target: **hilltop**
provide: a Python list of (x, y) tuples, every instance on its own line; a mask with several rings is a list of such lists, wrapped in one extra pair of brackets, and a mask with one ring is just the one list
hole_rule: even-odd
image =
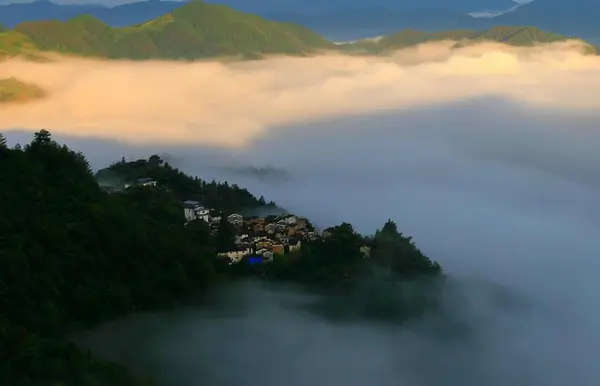
[[(484, 42), (496, 42), (514, 46), (531, 46), (537, 43), (549, 43), (570, 40), (568, 39), (582, 40), (576, 38), (544, 31), (535, 27), (509, 26), (499, 26), (480, 31), (476, 30), (452, 30), (437, 32), (427, 32), (407, 29), (376, 39), (367, 39), (340, 45), (343, 51), (367, 54), (384, 54), (391, 51), (424, 43), (438, 41), (457, 41), (462, 45), (471, 43)], [(588, 43), (591, 54), (600, 52), (598, 48)]]
[[(48, 385), (79, 386), (153, 386), (150, 381), (133, 377), (122, 364), (107, 362), (79, 348), (69, 338), (71, 333), (126, 315), (172, 308), (205, 296), (238, 279), (288, 282), (337, 295), (326, 298), (337, 304), (340, 295), (351, 297), (362, 289), (361, 281), (383, 270), (394, 283), (423, 283), (423, 293), (412, 290), (394, 307), (375, 305), (364, 310), (354, 305), (337, 306), (343, 318), (348, 312), (364, 318), (403, 321), (435, 308), (444, 278), (441, 266), (427, 257), (390, 220), (370, 237), (361, 236), (347, 223), (328, 228), (320, 237), (312, 237), (308, 222), (292, 216), (277, 222), (255, 217), (245, 223), (235, 219), (241, 215), (222, 216), (214, 230), (207, 220), (193, 214), (202, 215), (200, 207), (180, 200), (192, 198), (225, 214), (238, 209), (268, 205), (246, 190), (226, 183), (209, 183), (181, 172), (156, 156), (132, 162), (121, 160), (94, 176), (84, 155), (54, 141), (48, 131), (41, 129), (30, 143), (9, 148), (0, 132), (1, 184), (12, 187), (4, 191), (0, 226), (1, 242), (0, 299), (0, 358), (4, 358), (0, 378), (3, 384), (14, 386)], [(141, 176), (153, 176), (156, 183), (131, 185), (118, 191), (104, 189), (98, 184)], [(243, 228), (251, 222), (253, 231), (275, 234), (253, 240), (251, 255), (233, 249), (238, 240), (252, 236)], [(304, 239), (281, 250), (268, 240), (287, 230)], [(261, 252), (267, 259), (256, 260)]]
[(52, 51), (66, 54), (115, 59), (200, 59), (212, 57), (225, 57), (258, 58), (265, 54), (305, 55), (316, 50), (329, 47), (331, 44), (319, 35), (305, 28), (294, 24), (273, 22), (254, 15), (242, 13), (226, 6), (209, 4), (199, 1), (195, 1), (184, 5), (162, 16), (142, 24), (129, 27), (113, 28), (93, 16), (81, 15), (64, 22), (55, 20), (27, 22), (18, 25), (0, 40), (0, 50), (15, 54), (14, 43), (11, 50), (5, 47), (6, 41), (11, 42), (17, 40), (21, 46), (42, 51)]
[(471, 30), (455, 30), (432, 33), (414, 30), (404, 30), (384, 37), (377, 41), (361, 41), (353, 44), (337, 45), (314, 32), (297, 24), (271, 21), (255, 15), (237, 11), (230, 7), (195, 1), (185, 4), (164, 15), (144, 23), (128, 27), (113, 28), (91, 15), (81, 15), (64, 22), (56, 20), (24, 22), (9, 31), (0, 26), (0, 59), (19, 55), (34, 59), (42, 58), (44, 52), (56, 52), (60, 54), (112, 59), (130, 59), (134, 60), (157, 59), (193, 60), (211, 58), (256, 59), (272, 54), (303, 56), (314, 54), (327, 50), (340, 50), (346, 52), (374, 54), (435, 40), (494, 41), (514, 45), (530, 45), (536, 42), (548, 42), (565, 40), (569, 37), (551, 33), (532, 27), (496, 27), (481, 31)]

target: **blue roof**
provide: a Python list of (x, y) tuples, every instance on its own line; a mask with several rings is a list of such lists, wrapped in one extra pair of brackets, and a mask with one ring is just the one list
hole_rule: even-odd
[(263, 258), (260, 256), (249, 256), (248, 259), (249, 263), (252, 264), (261, 264), (263, 262)]

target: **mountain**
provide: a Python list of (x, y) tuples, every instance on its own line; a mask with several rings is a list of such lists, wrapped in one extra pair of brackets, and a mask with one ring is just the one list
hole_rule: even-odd
[[(406, 12), (420, 11), (425, 12), (440, 10), (457, 14), (480, 11), (491, 9), (500, 10), (509, 8), (515, 4), (510, 0), (486, 0), (482, 3), (478, 0), (463, 0), (442, 4), (435, 0), (404, 0), (400, 1), (380, 0), (358, 3), (349, 2), (345, 0), (322, 1), (312, 0), (256, 0), (252, 1), (242, 0), (212, 0), (211, 3), (226, 5), (242, 11), (267, 16), (282, 14), (316, 15), (342, 11), (359, 11), (373, 7), (384, 9), (395, 12), (399, 11)], [(46, 0), (39, 0), (29, 3), (16, 3), (5, 5), (0, 5), (0, 23), (11, 28), (25, 21), (56, 20), (65, 21), (78, 15), (87, 14), (93, 15), (107, 24), (114, 27), (128, 26), (144, 22), (169, 12), (180, 6), (182, 2), (170, 1), (148, 0), (111, 7), (91, 3), (79, 4), (63, 4), (59, 5)]]
[[(497, 25), (529, 25), (563, 34), (600, 39), (600, 26), (597, 22), (600, 11), (596, 0), (575, 0), (569, 3), (557, 0), (536, 0), (520, 6), (512, 12), (494, 17), (473, 17), (469, 15), (508, 10), (518, 4), (510, 0), (463, 0), (441, 3), (435, 0), (379, 0), (364, 2), (341, 0), (324, 1), (310, 0), (211, 0), (211, 2), (230, 6), (241, 11), (253, 13), (274, 21), (291, 22), (305, 26), (334, 40), (349, 40), (387, 34), (400, 29), (418, 29), (432, 32), (450, 29), (487, 29)], [(66, 21), (80, 15), (91, 15), (112, 27), (124, 27), (143, 23), (170, 12), (181, 6), (183, 2), (150, 0), (117, 6), (111, 8), (96, 4), (58, 5), (46, 0), (40, 0), (30, 3), (0, 5), (0, 24), (12, 28), (21, 23), (30, 21), (53, 20)]]
[(12, 28), (21, 23), (31, 21), (53, 20), (66, 21), (77, 16), (87, 14), (94, 16), (109, 25), (115, 27), (128, 26), (145, 22), (171, 11), (181, 6), (183, 2), (150, 0), (127, 4), (109, 8), (101, 5), (93, 4), (69, 5), (59, 5), (46, 0), (40, 0), (29, 3), (21, 3), (4, 5), (0, 5), (0, 24)]
[(273, 22), (254, 15), (242, 13), (226, 6), (208, 4), (200, 1), (194, 1), (148, 22), (130, 27), (113, 28), (94, 17), (89, 15), (78, 16), (65, 22), (55, 20), (20, 23), (11, 31), (0, 34), (0, 54), (3, 50), (9, 54), (21, 51), (31, 54), (36, 50), (49, 51), (95, 57), (138, 59), (197, 59), (211, 57), (228, 57), (257, 58), (265, 54), (303, 55), (324, 48), (332, 48), (332, 44), (314, 32), (295, 24)]
[(597, 20), (600, 20), (600, 5), (597, 0), (574, 0), (569, 2), (554, 0), (536, 0), (522, 6), (510, 13), (493, 18), (493, 22), (506, 25), (523, 25), (523, 23), (545, 29), (549, 29), (563, 34), (576, 35), (584, 37), (600, 37), (600, 25)]
[[(315, 0), (294, 0), (290, 2), (284, 3), (273, 10), (295, 12), (309, 14), (317, 14), (341, 10), (361, 10), (373, 7), (396, 12), (409, 12), (420, 11), (424, 12), (439, 11), (451, 12), (456, 14), (487, 10), (490, 9), (499, 10), (509, 8), (517, 3), (511, 0), (460, 0), (449, 2), (441, 2), (437, 0), (373, 0), (360, 2), (344, 0), (331, 0), (327, 1)], [(221, 0), (225, 2), (229, 3), (236, 0)]]
[[(349, 40), (371, 36), (380, 36), (401, 28), (425, 30), (432, 32), (450, 29), (488, 29), (498, 25), (520, 26), (526, 25), (563, 34), (578, 36), (582, 38), (593, 38), (600, 39), (600, 8), (597, 0), (574, 0), (570, 2), (555, 0), (536, 0), (518, 7), (512, 11), (495, 17), (473, 17), (468, 14), (449, 7), (395, 8), (391, 6), (364, 6), (360, 8), (345, 7), (316, 13), (294, 10), (273, 12), (266, 15), (271, 19), (302, 24), (330, 38), (338, 40)], [(471, 11), (504, 10), (511, 7), (491, 7), (487, 4)]]
[(423, 10), (396, 10), (380, 7), (372, 6), (359, 9), (345, 8), (319, 13), (293, 12), (295, 11), (274, 12), (264, 15), (270, 19), (285, 22), (291, 22), (304, 25), (316, 31), (333, 40), (344, 41), (389, 34), (400, 29), (415, 29), (433, 31), (452, 29), (479, 28), (472, 23), (477, 20), (466, 14), (441, 9)]
[[(568, 39), (564, 36), (548, 33), (534, 27), (496, 27), (482, 31), (453, 28), (447, 31), (432, 33), (407, 29), (387, 36), (376, 42), (370, 41), (341, 45), (335, 44), (306, 28), (295, 24), (270, 21), (255, 15), (243, 13), (226, 6), (210, 4), (199, 1), (193, 1), (150, 21), (130, 27), (114, 28), (89, 15), (81, 15), (64, 22), (53, 20), (21, 23), (11, 30), (0, 32), (0, 58), (20, 55), (33, 59), (41, 60), (46, 58), (44, 52), (55, 52), (66, 54), (113, 59), (175, 59), (228, 58), (255, 59), (267, 54), (308, 55), (324, 50), (340, 50), (353, 53), (379, 53), (432, 40), (449, 39), (466, 41), (488, 40), (520, 45)], [(19, 90), (9, 95), (23, 95), (20, 85)]]
[[(546, 32), (534, 27), (497, 26), (489, 29), (480, 31), (474, 30), (452, 30), (433, 33), (415, 30), (406, 29), (390, 35), (385, 36), (380, 39), (367, 39), (341, 45), (341, 47), (344, 51), (357, 53), (380, 54), (406, 47), (412, 46), (427, 42), (448, 40), (461, 42), (459, 44), (465, 44), (486, 41), (498, 42), (515, 46), (529, 46), (535, 43), (547, 43), (568, 40), (567, 36)], [(600, 53), (600, 49), (591, 45), (589, 53)]]

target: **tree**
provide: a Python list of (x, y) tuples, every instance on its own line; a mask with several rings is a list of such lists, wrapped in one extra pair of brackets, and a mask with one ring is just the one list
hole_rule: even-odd
[(373, 239), (373, 249), (371, 252), (371, 258), (379, 263), (389, 268), (400, 276), (413, 278), (423, 275), (437, 275), (441, 274), (441, 268), (438, 263), (433, 262), (418, 249), (413, 242), (411, 237), (406, 237), (397, 230), (397, 225), (392, 220), (388, 220), (379, 231), (377, 230)]
[(157, 155), (153, 155), (149, 157), (149, 162), (150, 166), (155, 167), (159, 167), (163, 165), (164, 163), (164, 161)]
[(34, 139), (32, 144), (49, 145), (52, 141), (52, 140), (50, 132), (44, 129), (43, 129), (34, 134)]
[(218, 252), (224, 252), (229, 251), (235, 247), (235, 239), (236, 233), (235, 229), (232, 224), (228, 221), (227, 216), (223, 215), (220, 220), (216, 235), (216, 247)]
[(0, 216), (0, 311), (0, 381), (13, 386), (59, 384), (66, 386), (91, 385), (137, 386), (141, 384), (126, 371), (82, 352), (60, 337), (76, 326), (80, 328), (137, 310), (148, 310), (170, 304), (214, 282), (215, 265), (214, 241), (207, 226), (186, 228), (183, 223), (181, 205), (177, 197), (162, 189), (135, 189), (108, 195), (101, 190), (83, 155), (53, 141), (49, 132), (42, 129), (24, 149), (16, 148), (5, 150), (7, 162), (1, 161), (0, 185), (12, 188), (2, 190), (2, 212)]
[(0, 134), (0, 149), (6, 149), (8, 148), (7, 143), (5, 136), (1, 133)]

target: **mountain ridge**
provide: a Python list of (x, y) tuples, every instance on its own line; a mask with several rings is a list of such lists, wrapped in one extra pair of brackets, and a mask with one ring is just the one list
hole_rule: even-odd
[[(46, 52), (96, 58), (142, 60), (150, 59), (169, 60), (194, 60), (210, 58), (258, 59), (268, 55), (283, 55), (306, 56), (329, 50), (349, 51), (355, 48), (362, 50), (365, 46), (364, 40), (357, 44), (340, 46), (307, 28), (293, 23), (275, 22), (253, 14), (240, 12), (228, 6), (212, 4), (194, 0), (151, 20), (128, 27), (112, 27), (92, 15), (79, 15), (66, 21), (52, 20), (24, 22), (9, 30), (0, 28), (0, 58), (19, 56), (39, 59)], [(487, 40), (516, 45), (530, 45), (537, 42), (551, 42), (571, 39), (570, 37), (543, 31), (535, 27), (509, 26), (497, 26), (489, 29), (478, 30), (452, 29), (434, 33), (422, 31), (406, 35), (407, 28), (388, 35), (377, 42), (370, 42), (368, 54), (401, 48), (433, 40)]]
[(255, 15), (242, 13), (225, 6), (213, 5), (198, 1), (194, 1), (154, 19), (131, 27), (113, 28), (91, 15), (80, 15), (63, 22), (56, 20), (25, 22), (18, 25), (12, 30), (0, 34), (0, 55), (3, 51), (5, 56), (19, 52), (18, 47), (30, 47), (30, 51), (51, 51), (67, 54), (114, 59), (185, 59), (189, 60), (228, 56), (249, 59), (259, 58), (264, 54), (304, 55), (317, 49), (331, 48), (332, 44), (317, 34), (301, 26), (290, 23), (273, 22)]

